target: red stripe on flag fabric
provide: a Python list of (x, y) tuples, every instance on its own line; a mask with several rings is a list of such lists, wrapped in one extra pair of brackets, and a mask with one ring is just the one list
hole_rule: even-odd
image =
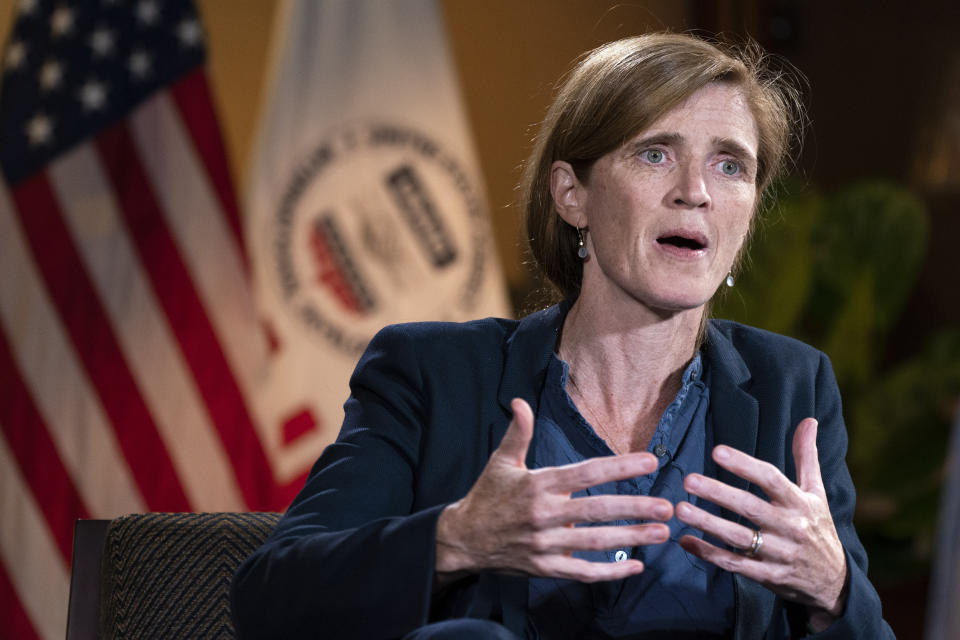
[(198, 157), (206, 169), (210, 183), (213, 185), (228, 223), (235, 236), (238, 250), (245, 266), (250, 269), (243, 237), (242, 225), (226, 155), (205, 71), (199, 68), (180, 79), (169, 88), (170, 93), (196, 149)]
[(19, 218), (48, 291), (58, 310), (64, 326), (113, 426), (120, 446), (149, 509), (155, 511), (190, 511), (190, 504), (181, 486), (169, 455), (123, 355), (101, 301), (73, 242), (45, 172), (40, 172), (18, 184), (12, 192)]
[(278, 509), (274, 496), (274, 480), (241, 391), (238, 386), (182, 257), (172, 236), (127, 126), (120, 122), (99, 135), (96, 144), (100, 159), (113, 186), (121, 212), (142, 261), (202, 397), (207, 411), (219, 434), (230, 460), (242, 494), (251, 510)]
[(284, 446), (288, 446), (295, 441), (320, 427), (313, 411), (308, 407), (299, 410), (284, 421), (282, 429)]
[(0, 426), (23, 476), (26, 480), (67, 565), (71, 563), (73, 525), (75, 519), (90, 517), (82, 499), (76, 490), (49, 434), (48, 427), (37, 409), (16, 365), (4, 332), (0, 330), (0, 388), (4, 389), (6, 399), (0, 405)]
[(8, 575), (2, 559), (0, 557), (0, 637), (21, 640), (39, 640), (39, 636), (28, 616)]

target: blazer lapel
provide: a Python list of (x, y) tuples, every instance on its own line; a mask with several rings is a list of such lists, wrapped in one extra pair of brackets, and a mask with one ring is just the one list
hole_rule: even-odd
[[(532, 314), (521, 320), (512, 336), (507, 340), (504, 367), (498, 394), (498, 401), (503, 411), (503, 420), (497, 420), (490, 427), (490, 438), (491, 452), (499, 445), (512, 417), (510, 403), (512, 399), (518, 397), (527, 401), (536, 417), (538, 411), (539, 397), (543, 386), (547, 368), (564, 319), (572, 302), (566, 301), (542, 311)], [(531, 443), (527, 462), (531, 465), (535, 443)]]
[[(751, 375), (746, 365), (729, 340), (711, 323), (708, 330), (708, 341), (706, 347), (709, 363), (712, 369), (710, 376), (710, 408), (715, 439), (717, 444), (725, 444), (752, 456), (756, 454), (759, 425), (759, 404), (756, 398), (746, 390), (750, 388)], [(734, 487), (747, 490), (749, 485), (748, 481), (723, 469), (718, 469), (718, 479)]]
[(506, 352), (498, 399), (502, 407), (509, 413), (509, 402), (516, 397), (520, 397), (527, 401), (536, 413), (539, 398), (547, 368), (555, 346), (563, 321), (572, 302), (566, 301), (542, 311), (530, 315), (521, 320), (513, 334), (506, 342)]

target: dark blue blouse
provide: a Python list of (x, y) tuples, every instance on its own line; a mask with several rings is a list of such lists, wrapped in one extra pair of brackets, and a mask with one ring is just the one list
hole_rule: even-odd
[[(631, 557), (644, 561), (645, 572), (625, 580), (586, 584), (565, 579), (531, 578), (528, 592), (530, 621), (527, 637), (548, 639), (563, 638), (726, 638), (733, 628), (734, 598), (732, 575), (683, 551), (678, 542), (682, 535), (703, 535), (674, 519), (668, 522), (672, 535), (667, 543), (599, 552), (576, 552), (574, 556), (594, 561), (616, 562)], [(715, 466), (709, 455), (713, 441), (709, 407), (709, 371), (705, 371), (699, 353), (684, 372), (681, 389), (663, 415), (647, 449), (659, 458), (660, 468), (652, 474), (623, 481), (602, 484), (573, 494), (579, 496), (606, 494), (652, 495), (664, 498), (675, 504), (685, 499), (716, 514), (720, 509), (687, 493), (682, 485), (685, 474), (696, 472), (715, 477)], [(549, 365), (536, 422), (533, 454), (535, 467), (562, 465), (614, 454), (574, 406), (566, 390), (569, 365), (555, 356)]]

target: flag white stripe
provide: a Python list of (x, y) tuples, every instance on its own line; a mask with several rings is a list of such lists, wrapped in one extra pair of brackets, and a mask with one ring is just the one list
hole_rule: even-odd
[(24, 609), (41, 638), (62, 638), (66, 629), (67, 608), (69, 589), (69, 573), (58, 548), (10, 450), (9, 446), (0, 428), (0, 512), (5, 520), (0, 529), (0, 556)]
[(151, 287), (150, 282), (126, 232), (108, 181), (91, 146), (84, 144), (57, 160), (49, 169), (52, 185), (75, 243), (101, 300), (128, 365), (166, 447), (191, 506), (202, 511), (242, 511), (244, 505), (227, 457), (204, 408), (203, 401), (173, 333)]
[(144, 503), (98, 398), (76, 356), (32, 260), (25, 249), (27, 245), (6, 189), (0, 185), (0, 271), (4, 279), (4, 286), (0, 287), (0, 328), (7, 336), (13, 356), (43, 418), (47, 424), (58, 453), (88, 509), (98, 517), (109, 517), (145, 510)]
[[(259, 429), (263, 422), (254, 403), (256, 387), (255, 376), (266, 360), (265, 338), (256, 318), (244, 265), (215, 193), (207, 180), (205, 171), (174, 106), (166, 94), (161, 93), (145, 103), (130, 119), (133, 137), (162, 208), (168, 212), (180, 212), (182, 215), (167, 215), (167, 222), (191, 274), (199, 296), (239, 388), (247, 400), (252, 419)], [(257, 433), (270, 456), (264, 432)]]

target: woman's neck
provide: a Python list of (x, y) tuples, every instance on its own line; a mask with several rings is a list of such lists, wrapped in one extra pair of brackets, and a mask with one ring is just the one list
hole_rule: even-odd
[(584, 292), (573, 305), (564, 321), (559, 354), (569, 364), (574, 400), (583, 413), (594, 414), (594, 420), (605, 422), (612, 439), (618, 440), (621, 449), (645, 448), (660, 417), (680, 389), (684, 369), (694, 355), (703, 308), (666, 313), (650, 309), (635, 300), (623, 305)]

